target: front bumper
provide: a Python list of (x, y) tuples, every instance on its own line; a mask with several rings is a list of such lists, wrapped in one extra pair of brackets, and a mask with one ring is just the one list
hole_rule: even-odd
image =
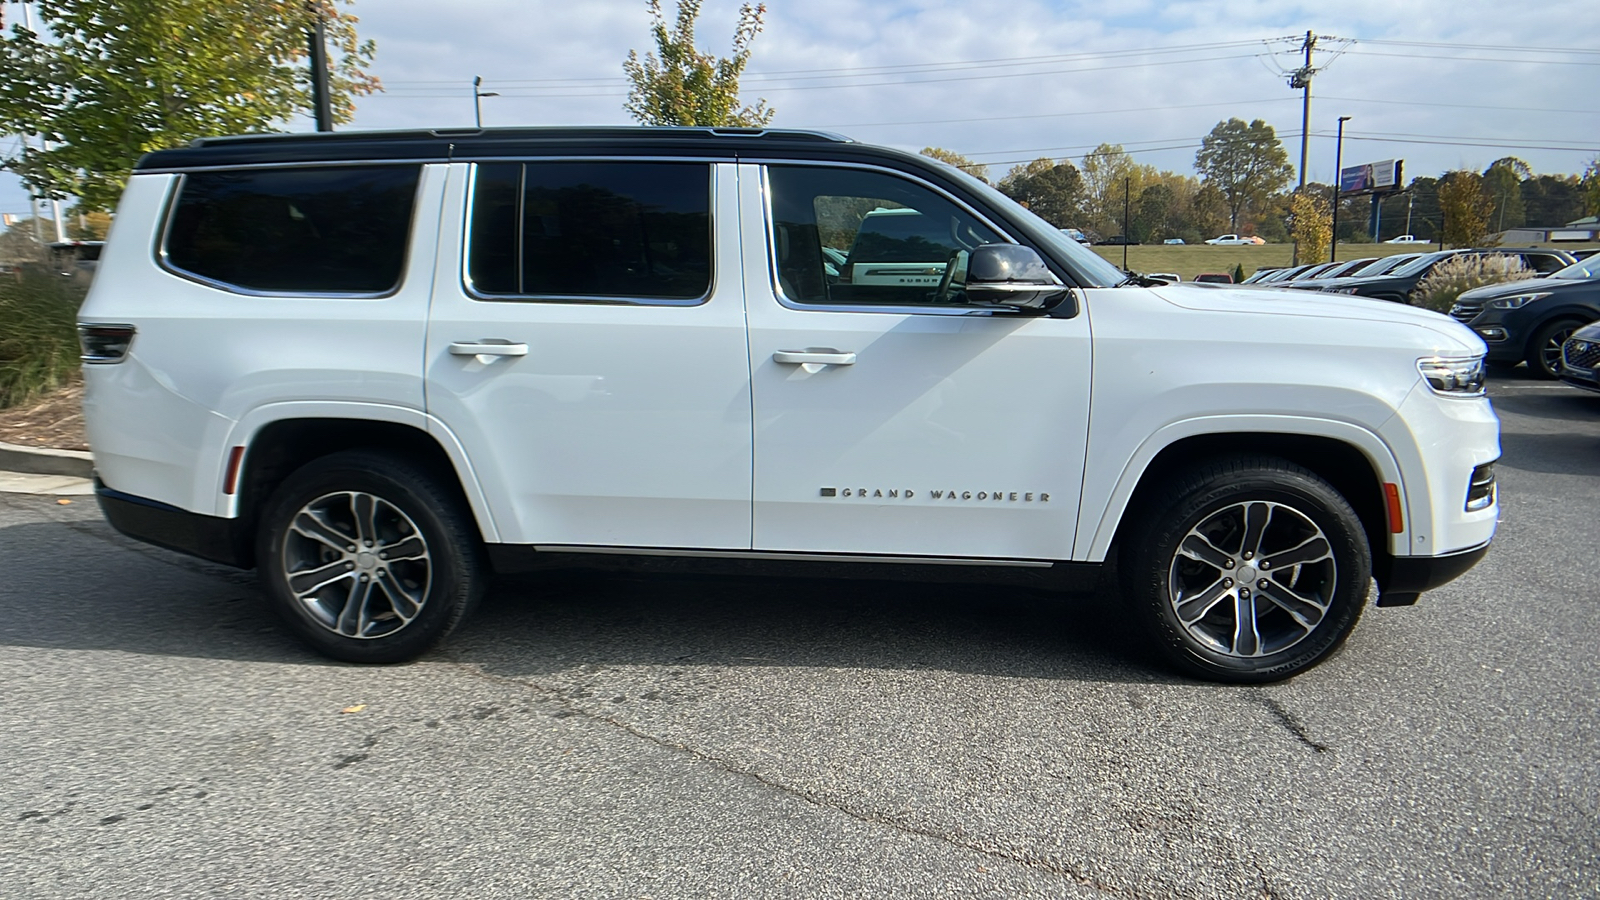
[(1421, 593), (1449, 583), (1474, 566), (1487, 554), (1490, 544), (1486, 542), (1479, 546), (1436, 557), (1396, 557), (1385, 555), (1375, 562), (1374, 574), (1379, 586), (1378, 605), (1383, 607), (1414, 605)]

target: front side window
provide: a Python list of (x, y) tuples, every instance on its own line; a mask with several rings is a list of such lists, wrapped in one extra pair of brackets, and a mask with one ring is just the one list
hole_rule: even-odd
[(421, 168), (416, 165), (340, 166), (189, 173), (183, 179), (165, 239), (165, 260), (170, 267), (210, 281), (251, 291), (316, 294), (383, 294), (399, 285)]
[(965, 301), (961, 291), (965, 254), (980, 245), (1005, 240), (969, 212), (943, 196), (917, 183), (881, 172), (808, 166), (769, 166), (768, 171), (775, 260), (779, 286), (784, 296), (795, 303), (837, 305), (958, 305)]
[(671, 301), (693, 301), (708, 295), (711, 286), (710, 165), (705, 163), (649, 162), (569, 162), (479, 163), (475, 177), (467, 274), (474, 291), (482, 295), (530, 296)]

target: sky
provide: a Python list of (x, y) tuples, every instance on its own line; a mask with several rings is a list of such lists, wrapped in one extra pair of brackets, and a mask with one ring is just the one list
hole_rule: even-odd
[[(1334, 176), (1337, 119), (1344, 115), (1343, 165), (1402, 158), (1406, 179), (1461, 168), (1481, 170), (1499, 157), (1519, 156), (1538, 174), (1577, 174), (1600, 153), (1600, 2), (1560, 0), (1525, 9), (1485, 0), (1168, 0), (768, 0), (763, 33), (757, 36), (741, 88), (746, 103), (764, 98), (777, 112), (771, 127), (820, 129), (911, 151), (937, 145), (990, 165), (990, 178), (1037, 157), (1077, 159), (1101, 142), (1123, 145), (1137, 161), (1188, 175), (1202, 136), (1228, 117), (1271, 123), (1299, 167), (1302, 93), (1287, 86), (1288, 72), (1302, 64), (1305, 32), (1316, 34), (1306, 178), (1328, 184)], [(633, 124), (623, 107), (628, 87), (620, 67), (630, 49), (652, 49), (647, 0), (357, 0), (358, 32), (378, 45), (373, 68), (387, 90), (359, 99), (354, 129), (469, 127), (474, 119), (472, 78), (483, 77), (483, 125)], [(730, 53), (738, 0), (705, 0), (697, 31), (698, 47), (719, 56)], [(26, 212), (28, 196), (14, 177), (0, 172), (0, 212)], [(287, 130), (313, 130), (309, 118), (288, 122)], [(19, 19), (17, 4), (6, 3), (7, 21)], [(670, 18), (676, 0), (662, 0)]]

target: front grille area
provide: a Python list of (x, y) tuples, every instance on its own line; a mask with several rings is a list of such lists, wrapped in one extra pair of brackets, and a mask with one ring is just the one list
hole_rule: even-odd
[(1600, 341), (1570, 339), (1563, 346), (1563, 361), (1567, 367), (1591, 369), (1600, 364)]
[(1451, 308), (1450, 315), (1458, 321), (1464, 323), (1468, 323), (1482, 311), (1482, 304), (1473, 302), (1462, 302), (1458, 301)]

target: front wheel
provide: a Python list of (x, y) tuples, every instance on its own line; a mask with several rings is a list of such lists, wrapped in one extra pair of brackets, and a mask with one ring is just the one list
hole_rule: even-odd
[(1124, 592), (1166, 660), (1187, 674), (1224, 682), (1259, 683), (1284, 679), (1309, 669), (1335, 653), (1355, 626), (1370, 590), (1371, 555), (1362, 523), (1342, 496), (1311, 471), (1275, 458), (1235, 458), (1198, 467), (1168, 483), (1164, 510), (1147, 503), (1143, 528), (1136, 528), (1133, 546), (1124, 551)]
[(1535, 333), (1527, 348), (1526, 360), (1531, 371), (1538, 377), (1550, 379), (1558, 378), (1563, 343), (1584, 323), (1571, 320), (1563, 320), (1549, 323), (1539, 328)]
[(264, 510), (258, 535), (259, 574), (271, 605), (293, 632), (325, 655), (348, 662), (391, 663), (414, 659), (443, 639), (465, 616), (483, 593), (481, 550), (475, 530), (458, 497), (429, 472), (404, 458), (372, 451), (348, 451), (321, 458), (292, 473), (274, 493)]

